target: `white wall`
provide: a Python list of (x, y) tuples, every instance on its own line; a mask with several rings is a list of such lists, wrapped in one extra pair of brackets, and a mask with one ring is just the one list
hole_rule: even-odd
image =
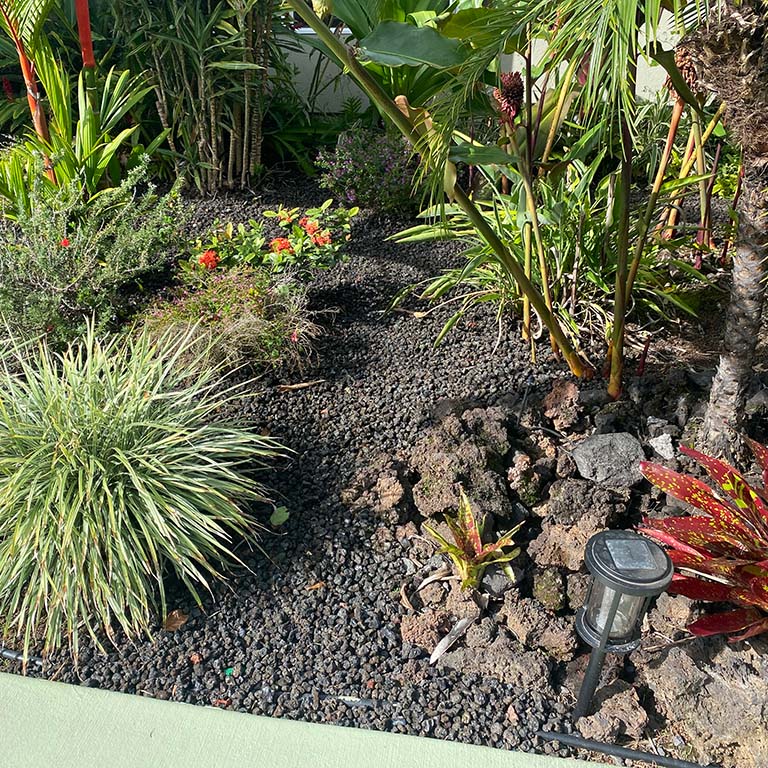
[[(301, 53), (291, 51), (288, 56), (289, 61), (298, 69), (296, 84), (300, 94), (307, 97), (310, 91), (313, 74), (319, 61), (324, 68), (323, 83), (329, 83), (340, 70), (319, 53), (308, 46), (304, 46), (305, 51)], [(320, 112), (339, 112), (345, 100), (354, 96), (361, 100), (364, 107), (368, 105), (368, 100), (364, 93), (357, 87), (349, 76), (343, 76), (324, 90), (315, 101), (315, 109)], [(638, 94), (650, 99), (663, 88), (666, 74), (662, 67), (641, 60), (638, 69)], [(665, 47), (672, 47), (673, 40), (671, 19), (668, 17), (661, 25), (660, 40)], [(505, 57), (503, 68), (508, 71), (522, 68), (522, 60), (517, 54)], [(539, 59), (546, 47), (542, 42), (534, 47), (534, 60)], [(299, 33), (308, 37), (316, 37), (314, 32), (308, 29), (299, 29)]]

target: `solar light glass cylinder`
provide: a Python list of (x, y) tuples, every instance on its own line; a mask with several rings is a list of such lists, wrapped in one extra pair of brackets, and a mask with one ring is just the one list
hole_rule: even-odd
[[(646, 599), (642, 596), (621, 594), (618, 600), (618, 604), (608, 634), (608, 640), (613, 643), (622, 644), (631, 640), (640, 621)], [(586, 604), (585, 619), (598, 635), (603, 636), (606, 628), (606, 624), (610, 619), (611, 610), (618, 593), (600, 581), (594, 580)]]

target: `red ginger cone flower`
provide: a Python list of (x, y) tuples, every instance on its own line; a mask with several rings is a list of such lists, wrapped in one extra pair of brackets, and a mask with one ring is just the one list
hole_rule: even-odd
[(519, 72), (512, 72), (500, 74), (500, 87), (494, 89), (493, 95), (499, 107), (502, 121), (508, 123), (513, 123), (515, 118), (520, 112), (522, 105), (524, 94), (524, 87), (522, 78)]

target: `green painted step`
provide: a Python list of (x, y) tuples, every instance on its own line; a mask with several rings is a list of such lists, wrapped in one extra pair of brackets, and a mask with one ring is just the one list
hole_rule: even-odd
[(372, 768), (577, 768), (591, 763), (465, 745), (454, 742), (269, 718), (57, 683), (0, 673), (0, 767), (7, 768), (339, 768), (350, 766)]

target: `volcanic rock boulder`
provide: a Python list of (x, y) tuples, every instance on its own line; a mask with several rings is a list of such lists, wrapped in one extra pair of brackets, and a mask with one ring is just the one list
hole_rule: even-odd
[(504, 456), (510, 449), (506, 412), (497, 406), (485, 409), (476, 408), (466, 411), (460, 416), (450, 412), (437, 424), (426, 431), (411, 452), (410, 468), (420, 477), (413, 487), (413, 501), (421, 514), (430, 518), (446, 514), (455, 515), (458, 505), (458, 483), (462, 484), (476, 515), (513, 519), (514, 513), (507, 491), (503, 463)]
[(520, 643), (529, 648), (537, 648), (545, 651), (554, 658), (560, 660), (570, 660), (578, 646), (572, 620), (554, 616), (538, 600), (527, 598), (519, 599), (511, 593), (505, 597), (505, 602), (498, 615), (505, 621), (506, 626)]
[(616, 488), (627, 488), (643, 480), (638, 466), (645, 458), (641, 443), (632, 435), (625, 432), (604, 434), (595, 434), (582, 440), (571, 449), (571, 455), (582, 477), (603, 485)]
[(641, 737), (648, 722), (647, 714), (640, 704), (636, 690), (628, 682), (617, 680), (610, 685), (599, 690), (595, 697), (594, 714), (578, 719), (578, 729), (585, 738), (606, 742), (613, 742), (622, 735), (636, 739)]
[(585, 545), (591, 536), (613, 524), (626, 510), (629, 493), (626, 489), (607, 489), (585, 480), (569, 479), (553, 482), (548, 503), (536, 509), (536, 513), (545, 517), (541, 534), (529, 545), (528, 554), (539, 566), (563, 566), (572, 571), (577, 571), (582, 567)]
[(662, 653), (635, 654), (641, 679), (653, 693), (656, 709), (674, 724), (680, 735), (697, 750), (700, 762), (715, 761), (731, 768), (765, 768), (768, 764), (768, 641), (758, 638), (749, 642), (731, 644), (722, 638), (702, 638), (687, 646), (675, 646)]
[(556, 430), (564, 430), (572, 428), (578, 423), (581, 413), (579, 398), (579, 391), (575, 383), (567, 379), (563, 379), (554, 382), (551, 391), (544, 399), (542, 404), (544, 415), (551, 420)]
[(484, 677), (491, 677), (524, 689), (537, 689), (546, 694), (551, 694), (549, 679), (551, 663), (544, 652), (536, 650), (527, 650), (517, 641), (501, 630), (496, 638), (486, 648), (462, 647), (448, 652), (439, 659), (436, 665), (438, 669), (447, 667), (459, 670), (465, 674), (478, 674)]
[(429, 610), (419, 614), (411, 614), (403, 616), (400, 629), (403, 642), (431, 652), (440, 640), (448, 625), (448, 618), (445, 612)]
[(694, 601), (684, 596), (664, 593), (657, 598), (655, 606), (650, 612), (648, 618), (650, 625), (654, 631), (668, 640), (677, 640), (688, 634), (685, 626), (692, 621), (693, 615), (692, 605)]

